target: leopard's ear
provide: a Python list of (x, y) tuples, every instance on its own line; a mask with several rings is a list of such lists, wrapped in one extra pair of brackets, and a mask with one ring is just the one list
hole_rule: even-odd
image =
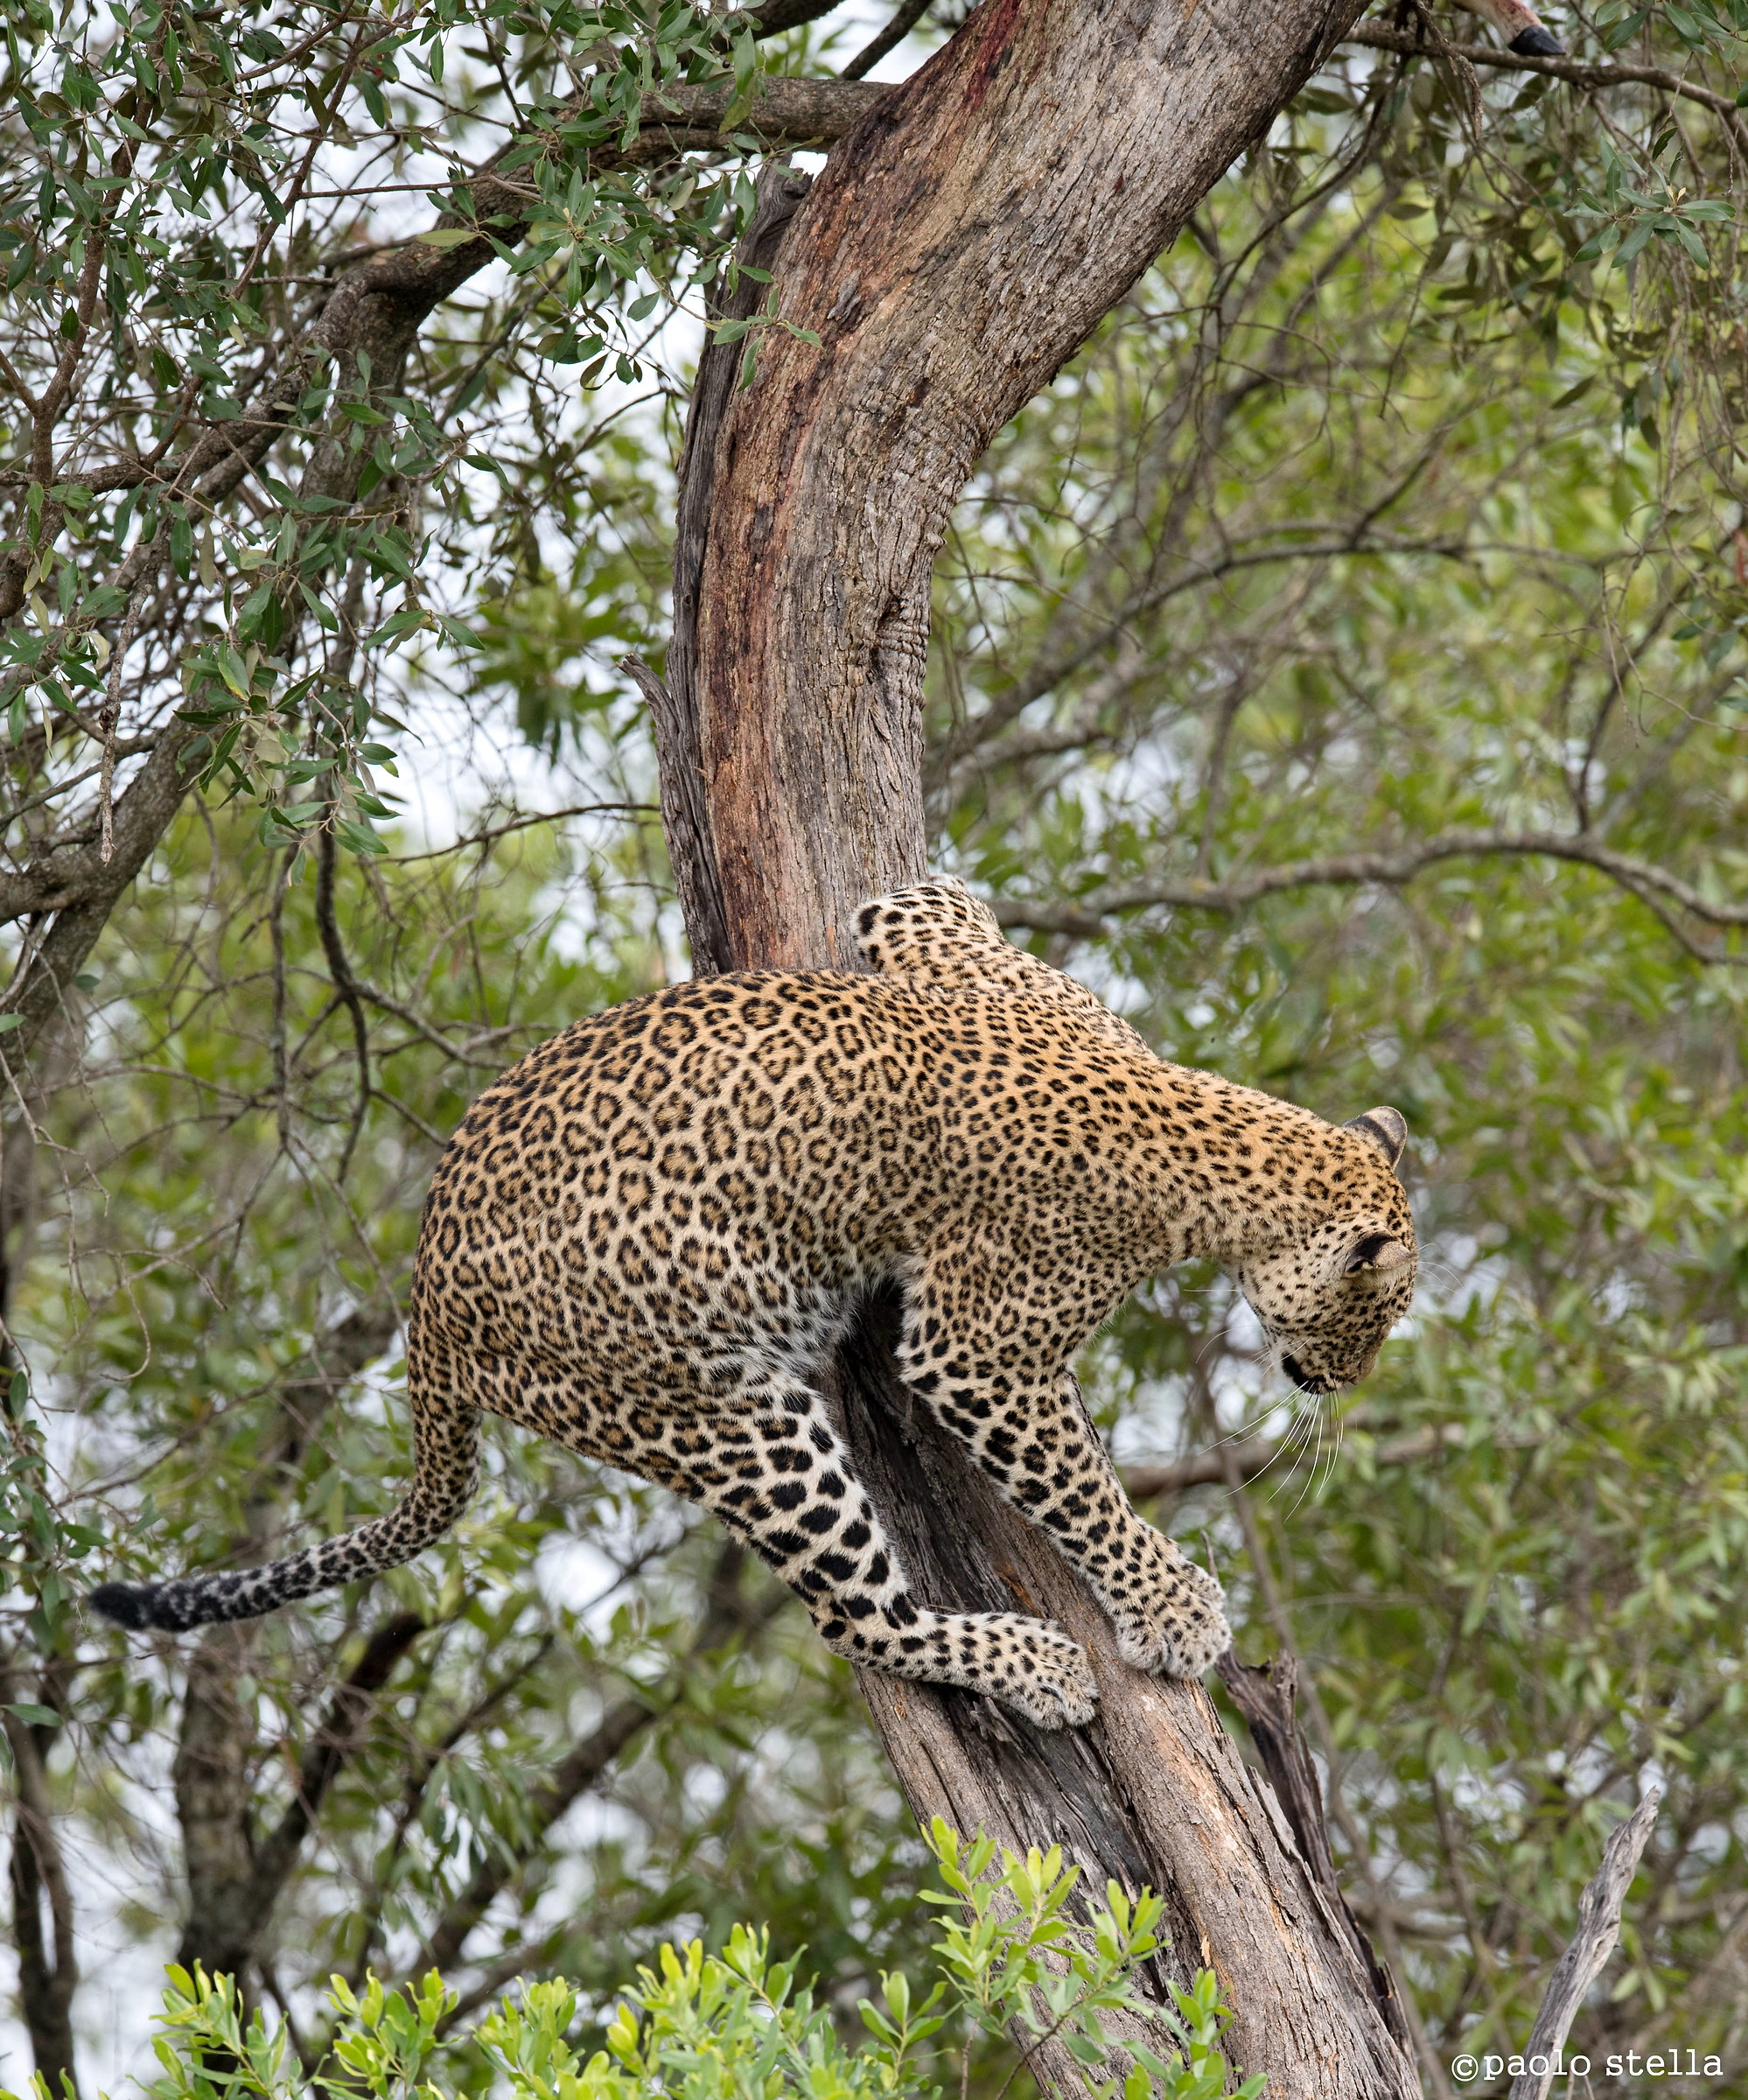
[(1406, 1145), (1408, 1132), (1405, 1118), (1393, 1106), (1374, 1107), (1349, 1122), (1344, 1127), (1367, 1139), (1382, 1152), (1393, 1170), (1399, 1164)]

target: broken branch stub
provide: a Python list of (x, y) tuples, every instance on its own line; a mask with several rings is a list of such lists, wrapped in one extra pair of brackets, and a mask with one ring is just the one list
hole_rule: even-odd
[(1654, 1825), (1663, 1788), (1653, 1783), (1633, 1814), (1608, 1837), (1600, 1866), (1580, 1896), (1577, 1931), (1554, 1971), (1523, 2054), (1525, 2062), (1544, 2064), (1542, 2071), (1518, 2073), (1510, 2087), (1507, 2100), (1546, 2100), (1570, 2029), (1587, 1992), (1605, 1968), (1618, 1942), (1625, 1899)]

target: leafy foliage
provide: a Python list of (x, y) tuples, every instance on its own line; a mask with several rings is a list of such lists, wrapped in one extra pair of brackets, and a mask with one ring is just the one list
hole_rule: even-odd
[[(188, 751), (204, 781), (261, 802), (263, 844), (288, 844), (321, 821), (355, 850), (376, 852), (399, 718), (371, 700), (377, 664), (420, 634), (465, 651), (478, 635), (434, 587), (434, 570), (474, 563), (515, 520), (486, 422), (505, 388), (526, 416), (503, 354), (525, 337), (541, 369), (581, 367), (581, 386), (640, 382), (651, 316), (714, 275), (751, 192), (746, 175), (636, 166), (645, 100), (727, 74), (731, 130), (758, 81), (760, 52), (746, 20), (693, 7), (446, 0), (380, 10), (346, 0), (203, 9), (168, 0), (128, 8), (29, 1), (7, 15), (7, 113), (0, 152), (0, 260), (12, 299), (3, 346), (17, 420), (0, 429), (0, 489), (10, 502), (9, 624), (0, 634), (0, 694), (17, 769), (140, 744), (170, 708), (204, 733)], [(497, 256), (504, 289), (410, 372), (336, 331), (347, 265), (408, 248), (455, 262), (455, 286)], [(376, 201), (405, 220), (409, 198), (420, 218), (372, 248), (359, 215)], [(478, 197), (463, 150), (496, 139)]]
[[(1003, 2040), (1009, 2022), (1070, 2042), (1096, 2100), (1222, 2100), (1230, 2072), (1218, 2041), (1229, 2016), (1206, 1970), (1162, 2014), (1134, 1997), (1135, 1969), (1157, 1949), (1158, 1900), (1144, 1893), (1133, 1904), (1115, 1884), (1082, 1923), (1066, 1910), (1078, 1873), (1054, 1851), (1019, 1857), (980, 1838), (968, 1844), (937, 1818), (928, 1839), (947, 1893), (929, 1892), (947, 1911), (931, 1977), (916, 1981), (901, 1970), (880, 1977), (880, 2004), (861, 2001), (862, 2042), (848, 2047), (794, 1964), (772, 1960), (768, 1935), (735, 1925), (718, 1955), (698, 1941), (663, 1945), (606, 2020), (603, 2045), (584, 2058), (572, 2042), (581, 2012), (577, 1991), (563, 1980), (535, 1983), (495, 2006), (468, 2038), (485, 2078), (447, 2089), (431, 2075), (455, 2046), (447, 2034), (458, 1999), (435, 1972), (398, 1991), (333, 1978), (328, 2001), (335, 2017), (323, 2069), (304, 2071), (288, 2023), (244, 2014), (233, 1978), (172, 1966), (153, 2046), (162, 2074), (145, 2089), (154, 2100), (445, 2100), (449, 2090), (506, 2091), (516, 2100), (625, 2100), (677, 2090), (697, 2100), (736, 2100), (801, 2092), (813, 2100), (909, 2100), (939, 2093), (946, 2030), (958, 2032), (961, 2091), (969, 2079), (968, 2036)], [(1231, 2089), (1237, 2100), (1258, 2100), (1260, 2076)], [(1120, 2041), (1100, 2016), (1130, 2016)]]

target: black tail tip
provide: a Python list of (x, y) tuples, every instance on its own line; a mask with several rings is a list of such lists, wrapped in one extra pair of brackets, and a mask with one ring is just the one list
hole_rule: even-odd
[(105, 1583), (90, 1592), (87, 1600), (91, 1610), (131, 1630), (143, 1630), (157, 1624), (153, 1611), (157, 1586), (143, 1584)]
[(1509, 42), (1508, 49), (1518, 55), (1550, 57), (1565, 55), (1564, 48), (1544, 26), (1537, 25), (1524, 30)]

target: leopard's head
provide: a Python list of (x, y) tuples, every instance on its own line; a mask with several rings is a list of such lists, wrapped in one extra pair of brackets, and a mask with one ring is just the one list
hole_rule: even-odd
[(1235, 1278), (1262, 1323), (1282, 1368), (1300, 1390), (1321, 1396), (1352, 1385), (1370, 1372), (1388, 1333), (1409, 1309), (1416, 1273), (1417, 1250), (1410, 1208), (1395, 1170), (1407, 1140), (1406, 1124), (1396, 1110), (1381, 1106), (1327, 1133), (1327, 1142), (1342, 1154), (1341, 1194), (1327, 1219), (1288, 1245), (1242, 1261)]

